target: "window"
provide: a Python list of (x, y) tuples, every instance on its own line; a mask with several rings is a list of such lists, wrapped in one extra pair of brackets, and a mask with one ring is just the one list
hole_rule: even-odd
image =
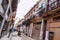
[(31, 13), (33, 13), (32, 11)]
[(35, 13), (35, 8), (34, 11)]
[(38, 8), (38, 6), (35, 7)]
[(53, 21), (60, 21), (60, 16), (53, 18)]
[(54, 32), (49, 32), (49, 40), (53, 40), (54, 36)]

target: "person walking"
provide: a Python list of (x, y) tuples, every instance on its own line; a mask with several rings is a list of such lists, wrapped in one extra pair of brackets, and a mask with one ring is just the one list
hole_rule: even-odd
[(13, 28), (11, 28), (10, 27), (9, 32), (8, 38), (9, 38), (11, 33), (13, 32)]
[(18, 30), (18, 36), (22, 36), (21, 35), (20, 25), (17, 26)]

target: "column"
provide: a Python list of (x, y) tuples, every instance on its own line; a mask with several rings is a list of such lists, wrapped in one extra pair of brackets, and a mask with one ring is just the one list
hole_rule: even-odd
[(46, 34), (45, 39), (45, 40), (49, 40), (48, 36), (49, 38), (49, 21), (47, 21), (46, 33), (45, 36)]
[(28, 35), (29, 33), (29, 26), (27, 26), (26, 29), (27, 36), (30, 36)]
[(30, 38), (32, 35), (33, 23), (31, 23), (30, 26), (29, 33)]
[(42, 19), (41, 25), (40, 34), (40, 38), (38, 39), (43, 40), (43, 30), (44, 24), (44, 20)]
[(11, 5), (10, 6), (10, 1), (8, 5), (8, 6), (3, 19), (0, 31), (0, 37), (1, 35), (2, 29), (6, 19), (6, 15), (8, 14), (8, 11)]

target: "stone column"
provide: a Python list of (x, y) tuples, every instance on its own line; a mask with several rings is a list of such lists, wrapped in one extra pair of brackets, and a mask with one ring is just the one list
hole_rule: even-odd
[(41, 25), (40, 34), (40, 38), (38, 39), (43, 40), (43, 30), (44, 24), (44, 20), (42, 19)]
[(46, 34), (45, 39), (45, 40), (49, 40), (49, 21), (47, 21), (46, 33), (45, 36)]
[(31, 23), (30, 26), (29, 33), (30, 38), (32, 35), (33, 23)]

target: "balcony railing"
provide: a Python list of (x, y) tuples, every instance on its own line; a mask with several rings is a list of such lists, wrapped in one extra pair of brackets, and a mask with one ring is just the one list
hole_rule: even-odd
[(60, 7), (60, 0), (59, 0), (52, 2), (52, 3), (47, 5), (48, 10), (52, 10), (58, 7)]
[(52, 10), (56, 8), (57, 6), (57, 1), (52, 2), (54, 3), (49, 4), (49, 10)]

